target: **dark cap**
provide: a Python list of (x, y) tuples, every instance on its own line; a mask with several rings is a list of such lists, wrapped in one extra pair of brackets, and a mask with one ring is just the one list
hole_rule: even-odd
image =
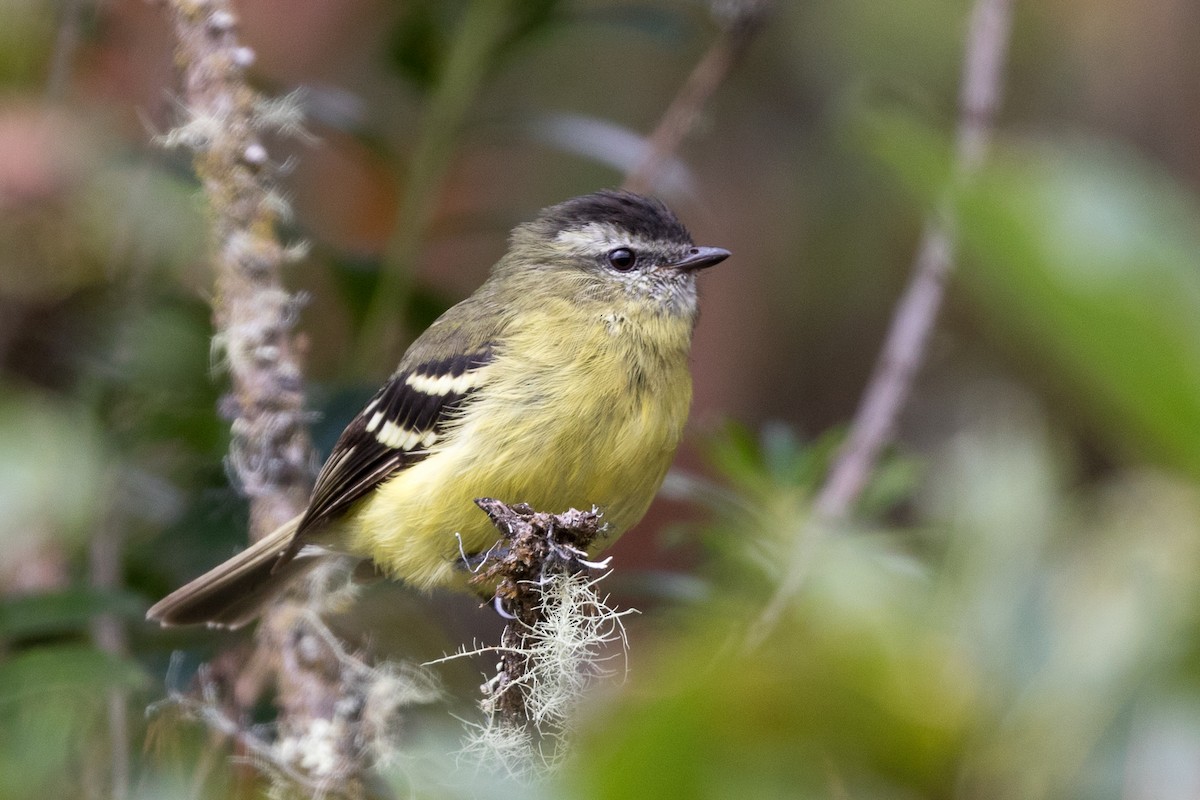
[(544, 236), (552, 238), (563, 231), (580, 228), (593, 223), (607, 223), (644, 240), (668, 242), (691, 246), (692, 239), (688, 231), (669, 208), (659, 200), (622, 190), (602, 190), (594, 193), (574, 198), (543, 210), (533, 226)]

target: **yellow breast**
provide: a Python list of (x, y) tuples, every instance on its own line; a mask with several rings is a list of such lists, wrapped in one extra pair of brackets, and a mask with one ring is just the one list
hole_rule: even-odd
[(541, 511), (560, 512), (570, 508), (600, 507), (609, 526), (608, 542), (641, 519), (661, 484), (682, 434), (692, 396), (687, 357), (692, 320), (622, 307), (598, 310), (585, 334), (565, 341), (553, 334), (567, 314), (578, 314), (579, 310), (550, 304), (539, 310), (523, 331), (503, 341), (479, 394), (434, 447), (432, 454), (382, 485), (347, 520), (343, 535), (348, 551), (371, 557), (390, 574), (422, 588), (461, 581), (459, 539), (466, 553), (481, 552), (496, 542), (497, 533), (473, 499), (490, 496), (510, 503), (524, 502)]

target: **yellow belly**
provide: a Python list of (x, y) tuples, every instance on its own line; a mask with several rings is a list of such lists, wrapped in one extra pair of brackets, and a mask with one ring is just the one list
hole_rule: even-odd
[(661, 484), (682, 434), (692, 394), (685, 353), (691, 327), (681, 333), (684, 345), (640, 364), (641, 352), (608, 327), (598, 326), (590, 341), (577, 342), (565, 359), (560, 342), (554, 351), (533, 340), (506, 342), (506, 355), (492, 365), (488, 386), (427, 457), (383, 484), (346, 521), (342, 534), (347, 551), (373, 558), (387, 573), (423, 588), (461, 582), (460, 545), (468, 553), (484, 551), (498, 540), (497, 531), (473, 502), (476, 497), (493, 497), (509, 503), (525, 502), (542, 512), (599, 506), (608, 525), (607, 543), (641, 519)]

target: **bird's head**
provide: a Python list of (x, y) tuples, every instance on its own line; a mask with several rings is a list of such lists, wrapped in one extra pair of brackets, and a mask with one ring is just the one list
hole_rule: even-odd
[(515, 278), (536, 294), (544, 295), (547, 290), (567, 294), (582, 301), (620, 299), (638, 304), (646, 303), (657, 311), (694, 317), (696, 309), (695, 273), (725, 260), (731, 253), (721, 248), (696, 246), (686, 228), (662, 202), (622, 190), (605, 190), (575, 198), (545, 209), (535, 221), (515, 228), (509, 253), (496, 267), (497, 276)]

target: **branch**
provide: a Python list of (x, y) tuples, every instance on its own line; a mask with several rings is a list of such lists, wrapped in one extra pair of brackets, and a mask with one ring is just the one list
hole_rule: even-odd
[(222, 675), (222, 666), (202, 665), (189, 691), (171, 690), (166, 698), (148, 708), (148, 717), (172, 708), (206, 725), (213, 732), (234, 741), (257, 769), (278, 783), (287, 782), (320, 798), (355, 800), (392, 797), (391, 790), (368, 771), (369, 766), (394, 756), (402, 732), (401, 714), (413, 705), (430, 703), (442, 696), (439, 684), (426, 669), (396, 662), (379, 667), (370, 666), (360, 655), (347, 651), (316, 614), (291, 604), (280, 607), (266, 622), (282, 629), (280, 640), (290, 643), (279, 658), (314, 662), (290, 667), (291, 674), (306, 676), (309, 681), (303, 703), (331, 703), (321, 714), (286, 714), (274, 725), (249, 725), (244, 712), (232, 717), (227, 695), (233, 676)]
[(634, 611), (616, 611), (596, 592), (596, 584), (606, 576), (590, 577), (586, 571), (607, 566), (608, 560), (598, 563), (587, 562), (587, 550), (605, 531), (598, 511), (570, 510), (562, 514), (536, 512), (525, 504), (507, 505), (497, 500), (481, 499), (476, 501), (500, 532), (504, 544), (493, 549), (498, 555), (470, 581), (475, 585), (494, 586), (496, 609), (511, 619), (503, 631), (499, 648), (483, 648), (459, 655), (497, 654), (499, 663), (496, 675), (483, 686), (485, 723), (477, 727), (468, 747), (485, 763), (494, 762), (516, 776), (526, 776), (538, 767), (553, 768), (565, 757), (564, 737), (569, 714), (592, 678), (605, 673), (600, 654), (608, 645), (625, 641), (621, 617)]
[(214, 344), (230, 374), (233, 390), (223, 401), (223, 412), (233, 420), (229, 462), (243, 490), (251, 499), (251, 536), (257, 540), (305, 509), (315, 458), (307, 432), (301, 369), (292, 330), (300, 302), (285, 290), (281, 273), (289, 255), (275, 232), (284, 203), (274, 188), (274, 169), (260, 135), (279, 116), (263, 113), (271, 106), (245, 82), (245, 70), (254, 60), (254, 52), (238, 43), (235, 17), (227, 0), (173, 0), (168, 5), (179, 44), (176, 59), (183, 71), (187, 122), (163, 138), (167, 145), (187, 145), (194, 153), (194, 165), (209, 204), (215, 257)]
[(664, 114), (654, 132), (648, 137), (645, 156), (635, 169), (627, 175), (623, 187), (631, 191), (644, 194), (653, 191), (664, 165), (694, 128), (709, 100), (744, 54), (764, 21), (770, 5), (770, 0), (734, 0), (719, 6), (724, 16), (722, 32), (702, 57)]
[(971, 178), (982, 165), (1002, 91), (1002, 78), (1011, 25), (1012, 0), (975, 0), (965, 45), (955, 156), (951, 180), (936, 213), (927, 220), (915, 260), (912, 279), (895, 312), (885, 343), (848, 435), (815, 502), (812, 517), (798, 529), (789, 566), (777, 590), (747, 636), (747, 646), (756, 646), (774, 626), (789, 602), (802, 585), (816, 548), (833, 523), (846, 515), (861, 494), (883, 448), (892, 435), (900, 409), (908, 397), (943, 298), (944, 288), (954, 263), (955, 245), (949, 190)]
[(530, 719), (526, 692), (511, 690), (526, 683), (532, 666), (523, 646), (527, 631), (533, 630), (544, 618), (544, 587), (552, 574), (566, 572), (586, 557), (587, 549), (601, 534), (600, 514), (594, 510), (588, 513), (572, 510), (560, 516), (536, 512), (524, 505), (509, 506), (497, 500), (481, 499), (477, 503), (501, 533), (506, 544), (503, 555), (480, 574), (472, 578), (472, 583), (487, 586), (496, 584), (495, 595), (498, 610), (501, 606), (512, 621), (504, 629), (501, 641), (501, 667), (490, 696), (489, 706), (513, 724), (522, 724)]
[(949, 186), (936, 212), (927, 219), (915, 260), (912, 278), (894, 314), (885, 342), (845, 441), (813, 506), (817, 517), (830, 520), (844, 517), (860, 496), (884, 447), (893, 435), (898, 415), (910, 394), (914, 378), (924, 358), (928, 340), (942, 302), (946, 281), (954, 266), (956, 244), (949, 191), (972, 178), (983, 162), (1001, 95), (1003, 73), (1011, 23), (1012, 0), (976, 0), (965, 45), (955, 160)]
[[(307, 504), (315, 460), (308, 434), (299, 354), (292, 331), (300, 302), (284, 288), (282, 273), (294, 250), (284, 247), (277, 234), (278, 219), (288, 208), (275, 189), (276, 170), (260, 136), (265, 129), (295, 133), (298, 113), (293, 102), (267, 100), (247, 84), (244, 71), (254, 60), (254, 52), (238, 43), (235, 16), (228, 0), (170, 0), (167, 6), (179, 42), (177, 60), (183, 72), (186, 123), (162, 138), (166, 144), (189, 147), (210, 208), (216, 277), (214, 351), (220, 354), (231, 376), (232, 390), (222, 401), (222, 411), (233, 422), (229, 464), (239, 485), (251, 499), (250, 536), (258, 540), (302, 512)], [(336, 783), (339, 794), (355, 798), (367, 795), (372, 751), (359, 736), (363, 729), (363, 690), (369, 670), (351, 668), (333, 638), (312, 635), (313, 626), (303, 624), (304, 604), (293, 597), (274, 605), (260, 626), (257, 651), (239, 678), (241, 700), (249, 705), (269, 682), (278, 686), (280, 740), (271, 748), (276, 768), (270, 772), (297, 782)], [(313, 599), (323, 597), (316, 578), (305, 590)], [(256, 742), (242, 734), (238, 741), (260, 755)]]

